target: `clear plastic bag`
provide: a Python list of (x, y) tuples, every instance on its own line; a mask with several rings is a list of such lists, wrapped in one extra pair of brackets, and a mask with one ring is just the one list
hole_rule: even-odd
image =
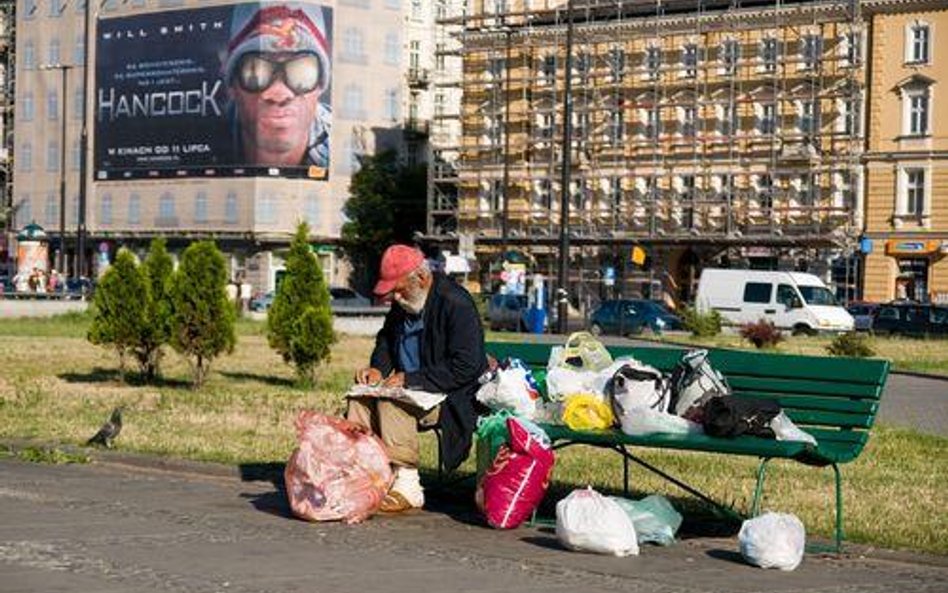
[(750, 564), (764, 568), (776, 568), (787, 571), (794, 570), (802, 561), (806, 540), (805, 529), (802, 523), (795, 515), (769, 512), (755, 518), (744, 521), (738, 536), (741, 556)]
[(782, 410), (770, 423), (770, 427), (773, 431), (777, 440), (782, 441), (795, 441), (808, 443), (814, 446), (818, 445), (816, 439), (810, 434), (797, 427)]
[(556, 504), (556, 534), (559, 541), (566, 547), (573, 550), (585, 551), (618, 556), (637, 555), (639, 551), (634, 525), (625, 512), (614, 500), (601, 494), (590, 488), (574, 490), (571, 494)]
[(675, 536), (682, 522), (682, 515), (676, 511), (668, 499), (660, 495), (650, 495), (638, 501), (634, 501), (618, 497), (612, 497), (615, 502), (620, 505), (633, 523), (639, 544), (651, 542), (664, 546), (675, 544)]
[(703, 435), (703, 429), (701, 425), (669, 413), (643, 407), (634, 407), (625, 411), (619, 419), (620, 426), (623, 433), (633, 436), (646, 436), (652, 434)]

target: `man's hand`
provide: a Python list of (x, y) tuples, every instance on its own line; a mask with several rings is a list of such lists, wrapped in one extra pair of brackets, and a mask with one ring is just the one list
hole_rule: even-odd
[(386, 378), (383, 384), (386, 387), (403, 387), (405, 384), (405, 374), (402, 372), (396, 372)]
[(366, 385), (374, 385), (379, 383), (382, 379), (382, 374), (380, 370), (370, 367), (366, 367), (356, 371), (354, 379), (357, 384)]

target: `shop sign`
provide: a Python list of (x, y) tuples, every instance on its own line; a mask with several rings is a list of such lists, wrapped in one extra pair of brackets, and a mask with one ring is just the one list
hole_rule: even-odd
[(918, 256), (930, 255), (939, 251), (942, 245), (941, 240), (890, 240), (886, 242), (886, 254), (891, 255)]

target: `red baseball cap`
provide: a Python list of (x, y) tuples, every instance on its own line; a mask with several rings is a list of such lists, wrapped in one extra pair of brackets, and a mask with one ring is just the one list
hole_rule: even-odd
[(396, 244), (387, 248), (382, 257), (380, 268), (380, 279), (374, 289), (374, 293), (381, 296), (391, 293), (400, 279), (418, 268), (424, 261), (424, 256), (418, 249), (406, 245)]

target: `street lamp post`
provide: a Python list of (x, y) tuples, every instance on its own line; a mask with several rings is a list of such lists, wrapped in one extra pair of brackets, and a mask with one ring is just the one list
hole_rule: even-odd
[(40, 70), (59, 70), (61, 74), (62, 103), (61, 116), (62, 122), (60, 144), (60, 184), (59, 227), (59, 249), (57, 261), (57, 267), (60, 273), (65, 273), (65, 236), (66, 218), (65, 214), (66, 204), (66, 156), (67, 118), (67, 88), (68, 72), (75, 66), (59, 64), (45, 64), (40, 66)]
[(571, 174), (572, 108), (572, 55), (573, 33), (573, 0), (568, 0), (567, 7), (567, 18), (565, 68), (563, 138), (563, 149), (561, 175), (561, 202), (558, 282), (558, 332), (565, 335), (568, 331), (568, 265), (570, 244), (569, 235), (569, 216), (570, 206), (569, 186)]

